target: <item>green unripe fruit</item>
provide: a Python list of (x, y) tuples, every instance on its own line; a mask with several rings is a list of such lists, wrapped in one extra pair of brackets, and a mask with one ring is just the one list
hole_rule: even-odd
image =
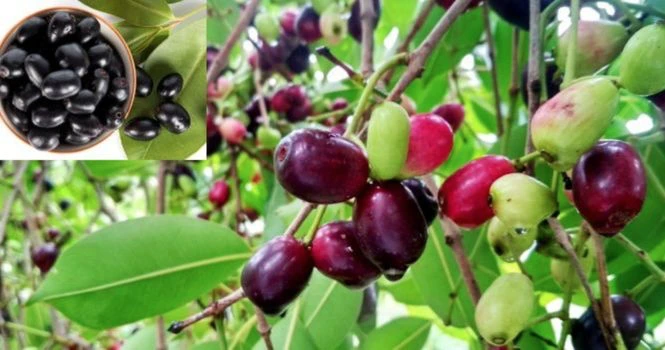
[[(574, 291), (580, 289), (582, 285), (580, 279), (569, 261), (567, 260), (552, 259), (550, 265), (552, 276), (556, 283), (565, 291), (570, 290)], [(594, 266), (595, 258), (595, 247), (590, 239), (585, 245), (585, 246), (579, 257), (580, 262), (587, 276), (590, 274)]]
[(274, 149), (278, 144), (281, 139), (281, 133), (276, 129), (264, 126), (260, 126), (257, 131), (257, 138), (261, 146), (267, 149)]
[(183, 192), (186, 196), (191, 197), (195, 196), (197, 194), (196, 183), (193, 179), (188, 176), (178, 176), (177, 179), (178, 185)]
[(334, 4), (329, 6), (322, 14), (319, 23), (320, 29), (324, 39), (330, 44), (333, 45), (339, 44), (347, 35), (347, 22), (342, 15), (342, 10), (338, 5)]
[(535, 240), (537, 230), (533, 228), (518, 233), (518, 232), (508, 227), (495, 216), (490, 222), (488, 229), (488, 241), (494, 253), (504, 261), (508, 262), (512, 262), (524, 252), (531, 247)]
[(490, 188), (491, 206), (495, 214), (507, 227), (515, 229), (524, 229), (535, 228), (540, 222), (548, 217), (557, 210), (557, 204), (556, 197), (548, 187), (533, 177), (520, 173), (513, 173), (502, 176), (492, 184)]
[(619, 83), (632, 93), (640, 95), (652, 95), (665, 90), (665, 23), (656, 23), (642, 28), (630, 38), (623, 51), (620, 64)]
[(533, 117), (531, 127), (532, 140), (536, 150), (543, 152), (551, 167), (557, 171), (566, 171), (573, 167), (582, 154), (589, 150), (602, 136), (610, 124), (617, 110), (619, 99), (619, 91), (613, 82), (604, 76), (582, 80), (563, 90), (549, 100), (539, 108)]
[(397, 178), (406, 161), (408, 151), (410, 127), (409, 118), (408, 114), (400, 105), (393, 102), (383, 102), (375, 107), (371, 114), (367, 134), (367, 149), (370, 168), (372, 177), (378, 180), (385, 180)]
[(311, 0), (311, 4), (314, 9), (318, 14), (322, 14), (327, 10), (329, 6), (335, 3), (335, 1), (331, 0)]
[(254, 20), (254, 24), (257, 30), (260, 37), (267, 41), (273, 41), (277, 40), (280, 34), (280, 25), (277, 19), (273, 16), (268, 13), (263, 12), (256, 15)]
[(511, 273), (500, 276), (496, 279), (480, 298), (475, 313), (475, 320), (480, 335), (489, 343), (496, 346), (502, 346), (513, 340), (524, 328), (528, 322), (532, 312), (535, 299), (533, 285), (530, 279), (524, 275), (517, 273)]
[[(578, 33), (575, 66), (575, 77), (580, 77), (590, 75), (613, 61), (621, 52), (629, 37), (628, 33), (622, 24), (615, 22), (599, 20), (595, 21), (580, 21), (578, 27)], [(567, 56), (572, 34), (569, 28), (559, 39), (556, 61), (559, 67), (566, 67)]]

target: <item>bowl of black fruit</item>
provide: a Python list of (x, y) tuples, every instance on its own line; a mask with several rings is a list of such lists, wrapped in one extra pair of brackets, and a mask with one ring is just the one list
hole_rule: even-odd
[(122, 125), (132, 106), (136, 90), (136, 69), (130, 49), (118, 31), (109, 22), (90, 12), (81, 9), (61, 7), (46, 9), (33, 14), (16, 24), (0, 44), (0, 117), (19, 139), (42, 151), (61, 152), (74, 152), (89, 148), (103, 141)]

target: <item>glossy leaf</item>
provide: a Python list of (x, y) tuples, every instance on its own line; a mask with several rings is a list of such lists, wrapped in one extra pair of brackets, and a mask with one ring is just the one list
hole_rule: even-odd
[(105, 0), (79, 0), (83, 3), (93, 8), (116, 16), (126, 20), (127, 22), (138, 25), (148, 26), (162, 24), (175, 18), (167, 2), (163, 0), (115, 0), (111, 1)]
[(133, 25), (126, 21), (123, 21), (115, 25), (127, 43), (132, 53), (137, 64), (144, 62), (151, 53), (165, 40), (169, 37), (171, 31), (168, 27), (154, 26), (141, 26)]
[(402, 317), (394, 320), (370, 333), (361, 346), (362, 350), (398, 349), (403, 350), (417, 350), (422, 349), (426, 341), (431, 328), (431, 324), (429, 320), (412, 317)]
[(166, 312), (194, 299), (231, 275), (250, 257), (250, 251), (245, 242), (229, 229), (207, 221), (177, 216), (155, 216), (121, 222), (107, 227), (78, 241), (74, 245), (63, 251), (44, 282), (31, 298), (30, 302), (45, 302), (52, 305), (69, 318), (85, 326), (95, 329), (109, 328)]
[[(192, 23), (182, 29), (175, 32), (158, 47), (149, 57), (144, 66), (145, 70), (157, 81), (169, 73), (177, 72), (183, 77), (184, 83), (182, 91), (176, 102), (182, 105), (189, 113), (191, 117), (191, 128), (184, 133), (176, 135), (163, 130), (157, 138), (147, 142), (134, 140), (122, 134), (121, 138), (124, 149), (129, 159), (185, 159), (202, 147), (205, 142), (205, 99), (201, 97), (206, 95), (206, 55), (205, 38), (200, 34), (205, 30), (206, 20), (202, 19)], [(153, 115), (155, 109), (159, 103), (158, 95), (154, 90), (151, 96), (136, 100), (130, 118)]]
[(311, 279), (308, 287), (301, 297), (301, 312), (300, 317), (304, 326), (310, 334), (313, 341), (319, 348), (333, 348), (340, 344), (353, 326), (358, 316), (362, 300), (362, 291), (349, 289), (316, 271)]

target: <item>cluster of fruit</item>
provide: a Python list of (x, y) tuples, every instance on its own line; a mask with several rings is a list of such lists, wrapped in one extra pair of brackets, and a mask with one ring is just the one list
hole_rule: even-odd
[(385, 101), (374, 107), (369, 123), (366, 143), (347, 138), (334, 131), (309, 128), (294, 131), (281, 140), (274, 151), (274, 163), (278, 181), (292, 195), (307, 202), (324, 205), (348, 201), (355, 198), (353, 221), (337, 221), (328, 223), (319, 228), (310, 242), (302, 242), (291, 236), (282, 236), (272, 240), (254, 255), (243, 271), (242, 286), (248, 297), (267, 314), (277, 314), (296, 298), (306, 285), (314, 267), (327, 276), (351, 288), (364, 288), (382, 275), (391, 281), (399, 280), (423, 252), (427, 239), (427, 227), (437, 217), (439, 210), (436, 198), (423, 181), (414, 178), (430, 173), (447, 160), (453, 145), (453, 129), (446, 119), (452, 120), (457, 128), (463, 117), (463, 109), (458, 105), (446, 105), (436, 109), (447, 117), (431, 113), (410, 115), (399, 104)]
[[(280, 15), (279, 19), (267, 12), (262, 12), (256, 15), (253, 24), (257, 31), (261, 41), (257, 46), (257, 51), (249, 56), (249, 62), (252, 67), (267, 72), (279, 69), (278, 66), (285, 66), (290, 73), (297, 74), (305, 72), (308, 68), (310, 63), (309, 59), (310, 51), (308, 44), (315, 42), (322, 39), (329, 45), (335, 45), (340, 43), (349, 32), (356, 41), (361, 42), (360, 0), (353, 1), (349, 14), (337, 3), (324, 0), (313, 0), (311, 4), (298, 9), (287, 9)], [(373, 0), (375, 16), (373, 26), (377, 26), (381, 10), (381, 4), (379, 0)]]
[(0, 98), (3, 102), (3, 108), (9, 120), (20, 133), (24, 134), (31, 145), (38, 150), (49, 151), (59, 148), (65, 149), (85, 145), (95, 141), (107, 130), (115, 130), (121, 125), (129, 95), (129, 83), (126, 77), (126, 70), (115, 48), (102, 36), (98, 19), (69, 12), (60, 11), (40, 17), (30, 17), (18, 28), (6, 51), (0, 57)]
[[(189, 114), (183, 106), (173, 101), (181, 92), (183, 88), (183, 79), (181, 75), (177, 73), (171, 73), (163, 77), (157, 85), (157, 92), (162, 101), (155, 111), (155, 117), (140, 117), (131, 119), (124, 128), (124, 133), (133, 139), (141, 141), (149, 141), (155, 138), (160, 134), (161, 126), (165, 128), (170, 132), (174, 134), (180, 134), (188, 130), (191, 125), (191, 119)], [(137, 67), (137, 96), (142, 97), (147, 97), (152, 93), (153, 85), (152, 79), (146, 71)]]

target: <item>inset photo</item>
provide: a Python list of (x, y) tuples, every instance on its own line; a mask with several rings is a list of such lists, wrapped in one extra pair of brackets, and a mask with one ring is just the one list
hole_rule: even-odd
[(89, 0), (25, 0), (4, 8), (0, 13), (0, 159), (13, 160), (105, 159), (114, 160), (133, 159), (196, 160), (205, 159), (206, 5), (205, 0), (155, 0), (146, 5), (146, 1), (119, 0), (115, 1)]

